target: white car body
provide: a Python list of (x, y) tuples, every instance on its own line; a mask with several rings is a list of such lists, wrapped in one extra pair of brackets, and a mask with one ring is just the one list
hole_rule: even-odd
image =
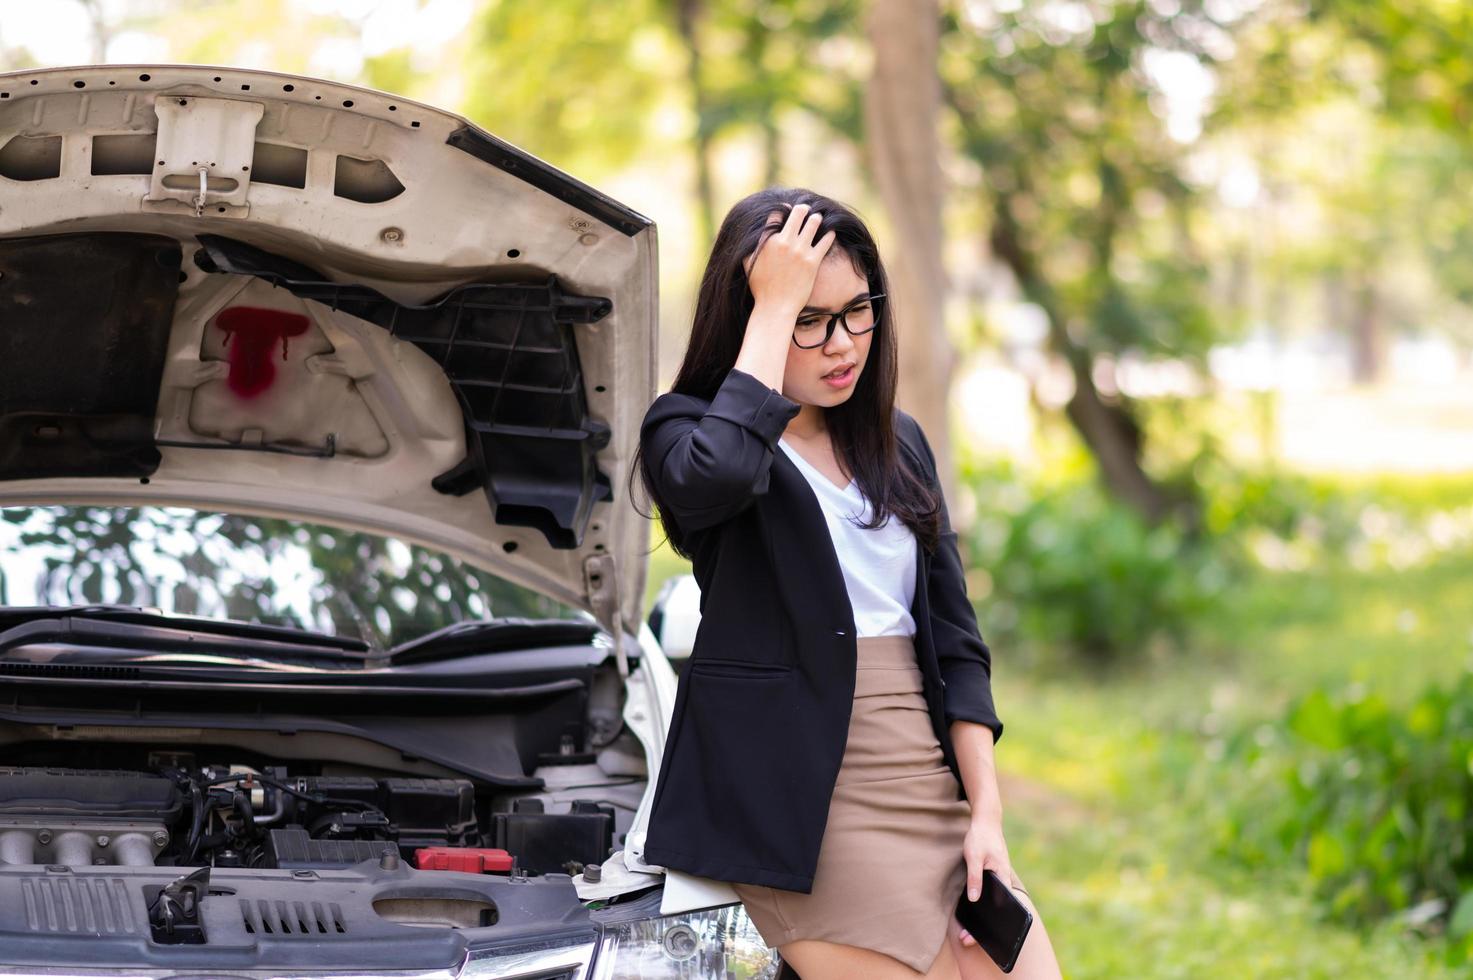
[[(178, 241), (184, 258), (149, 437), (160, 459), (148, 474), (0, 475), (0, 507), (57, 503), (178, 506), (309, 520), (418, 542), (588, 613), (611, 635), (625, 690), (624, 720), (644, 747), (649, 782), (623, 846), (596, 883), (575, 877), (579, 898), (606, 899), (664, 881), (661, 915), (736, 903), (730, 886), (642, 863), (645, 827), (676, 692), (676, 673), (642, 617), (648, 525), (626, 498), (639, 426), (656, 384), (656, 231), (649, 220), (451, 113), (362, 88), (285, 74), (213, 67), (111, 65), (0, 74), (0, 246), (17, 239), (118, 234)], [(471, 283), (539, 283), (550, 277), (588, 313), (572, 330), (580, 388), (558, 405), (584, 405), (585, 419), (548, 423), (545, 440), (535, 420), (470, 419), (466, 393), (443, 370), (460, 338), (437, 347), (356, 315), (325, 292), (335, 285), (374, 291), (390, 309), (417, 309)], [(295, 359), (276, 361), (267, 395), (241, 397), (220, 312), (247, 307), (305, 319)], [(459, 976), (498, 976), (555, 962), (587, 965), (594, 953), (581, 947), (469, 960)], [(285, 256), (321, 278), (310, 288), (290, 273), (251, 271), (270, 256)], [(465, 382), (515, 393), (523, 383), (509, 367)], [(514, 334), (505, 362), (555, 353), (519, 347)], [(689, 608), (671, 621), (670, 636), (694, 631)], [(64, 422), (42, 436), (80, 440)], [(537, 450), (498, 457), (498, 447), (527, 445)]]

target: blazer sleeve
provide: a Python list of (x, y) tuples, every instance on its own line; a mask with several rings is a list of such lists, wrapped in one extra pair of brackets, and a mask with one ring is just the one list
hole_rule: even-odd
[(641, 426), (642, 446), (659, 499), (683, 530), (696, 530), (716, 525), (743, 511), (755, 497), (767, 492), (772, 461), (778, 438), (801, 406), (746, 372), (731, 368), (711, 401), (671, 392), (660, 396), (651, 405)]
[(963, 567), (936, 469), (934, 453), (919, 424), (911, 419), (911, 424), (925, 453), (929, 471), (927, 475), (940, 503), (940, 541), (932, 560), (927, 584), (933, 640), (943, 681), (943, 698), (946, 721), (965, 720), (981, 723), (993, 731), (995, 744), (1002, 734), (1003, 724), (996, 714), (991, 687), (991, 651), (981, 636), (973, 606), (967, 594)]

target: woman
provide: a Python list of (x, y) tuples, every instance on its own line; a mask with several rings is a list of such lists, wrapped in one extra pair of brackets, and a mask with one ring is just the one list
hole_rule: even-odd
[[(674, 550), (690, 558), (702, 591), (702, 618), (689, 666), (682, 677), (654, 798), (644, 860), (732, 883), (761, 935), (804, 978), (1000, 977), (1002, 972), (953, 918), (963, 887), (975, 897), (987, 868), (1011, 884), (1031, 910), (1004, 843), (992, 747), (1002, 730), (990, 692), (990, 655), (976, 628), (929, 445), (912, 417), (893, 408), (898, 352), (882, 264), (869, 231), (850, 209), (810, 191), (771, 189), (739, 201), (723, 221), (701, 284), (690, 345), (671, 392), (655, 400), (641, 425), (640, 470)], [(1011, 977), (1055, 977), (1060, 974), (1042, 921), (1036, 917)]]

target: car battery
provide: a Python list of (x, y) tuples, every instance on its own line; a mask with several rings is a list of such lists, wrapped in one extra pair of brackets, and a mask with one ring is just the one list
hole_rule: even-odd
[(604, 862), (611, 852), (614, 821), (614, 808), (591, 800), (574, 800), (568, 813), (546, 813), (541, 800), (521, 799), (514, 802), (512, 812), (493, 813), (495, 846), (516, 855), (518, 869), (540, 873), (571, 873), (568, 864), (584, 865)]

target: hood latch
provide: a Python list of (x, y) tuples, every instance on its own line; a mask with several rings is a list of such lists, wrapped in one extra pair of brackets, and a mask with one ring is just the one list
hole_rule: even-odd
[(209, 206), (215, 212), (212, 216), (242, 217), (247, 211), (256, 130), (265, 112), (263, 103), (182, 95), (160, 94), (153, 103), (158, 120), (155, 163), (144, 210), (174, 212), (185, 210), (199, 218)]

